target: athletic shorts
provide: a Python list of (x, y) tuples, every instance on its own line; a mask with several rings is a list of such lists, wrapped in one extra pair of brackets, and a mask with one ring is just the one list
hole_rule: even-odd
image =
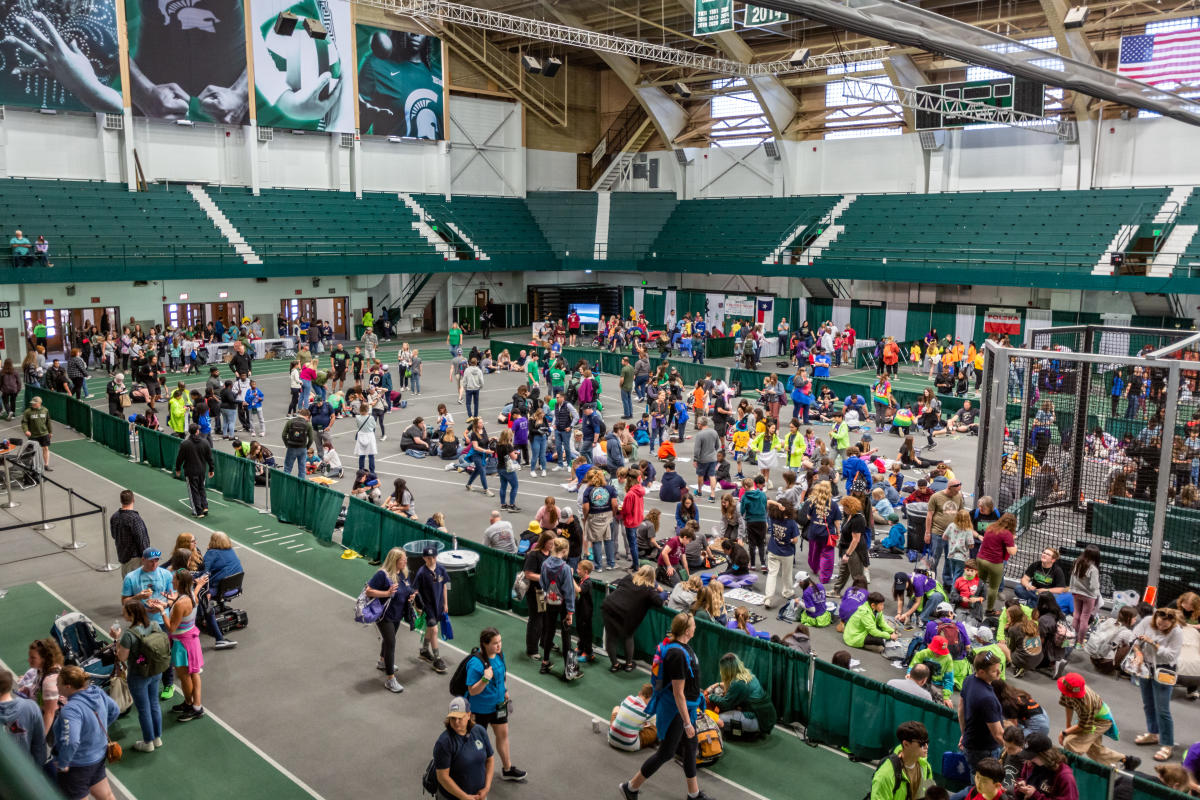
[(717, 464), (716, 460), (711, 462), (696, 463), (695, 468), (697, 476), (701, 480), (713, 477), (716, 475)]
[(41, 436), (32, 437), (40, 446), (45, 447), (49, 447), (51, 444), (51, 435), (45, 435)]
[(104, 758), (92, 765), (71, 766), (66, 772), (58, 771), (57, 776), (59, 789), (68, 800), (83, 800), (89, 796), (90, 788), (106, 778), (106, 767)]

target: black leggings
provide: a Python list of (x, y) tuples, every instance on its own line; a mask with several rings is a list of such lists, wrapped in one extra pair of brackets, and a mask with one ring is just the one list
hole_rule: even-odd
[(391, 676), (395, 673), (395, 651), (398, 622), (381, 619), (376, 624), (382, 638), (380, 657), (384, 663), (386, 675)]
[(380, 409), (372, 409), (372, 414), (379, 429), (379, 433), (381, 437), (386, 435), (384, 420), (384, 411)]
[[(676, 715), (666, 730), (665, 734), (661, 735), (659, 748), (643, 764), (640, 769), (641, 776), (648, 779), (664, 764), (673, 759), (680, 747), (682, 740), (683, 752), (682, 764), (685, 777), (691, 780), (697, 776), (697, 768), (698, 738), (694, 735), (689, 738), (684, 736), (683, 718)], [(674, 696), (665, 699), (669, 702), (674, 702)]]
[(603, 615), (607, 653), (613, 665), (618, 665), (617, 644), (621, 642), (623, 659), (627, 663), (632, 663), (634, 656), (634, 629), (627, 628), (622, 622), (615, 619), (607, 614)]
[(562, 642), (562, 650), (565, 659), (566, 654), (571, 648), (571, 634), (570, 627), (566, 621), (567, 611), (565, 605), (548, 605), (542, 620), (542, 663), (551, 663), (553, 645), (556, 632), (561, 632)]
[(16, 406), (16, 400), (17, 396), (16, 393), (5, 393), (2, 395), (3, 403), (3, 409), (11, 414), (15, 414)]
[(755, 564), (757, 555), (757, 563), (766, 566), (766, 523), (762, 521), (746, 522), (747, 548), (749, 552), (749, 563), (752, 568)]
[(301, 389), (298, 387), (290, 389), (291, 395), (290, 402), (286, 413), (290, 415), (296, 412), (298, 408), (299, 400)]

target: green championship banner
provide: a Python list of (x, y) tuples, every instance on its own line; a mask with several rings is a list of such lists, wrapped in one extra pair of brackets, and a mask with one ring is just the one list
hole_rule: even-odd
[(702, 36), (734, 30), (734, 11), (733, 0), (694, 0), (694, 35)]
[(172, 120), (185, 119), (243, 126), (249, 122), (249, 98), (243, 0), (126, 0), (126, 16), (129, 40), (130, 95), (134, 112), (141, 116)]
[(743, 27), (762, 27), (790, 21), (787, 13), (748, 4), (745, 7)]
[(441, 40), (422, 33), (399, 31), (359, 24), (357, 30), (359, 128), (363, 134), (437, 140), (445, 139), (444, 118), (444, 96)]
[(4, 34), (0, 41), (0, 105), (28, 106), (48, 109), (120, 113), (123, 108), (115, 0), (34, 0), (7, 0), (0, 4), (0, 25)]
[(252, 0), (251, 11), (257, 125), (267, 127), (350, 133), (355, 129), (352, 77), (350, 5), (347, 0)]

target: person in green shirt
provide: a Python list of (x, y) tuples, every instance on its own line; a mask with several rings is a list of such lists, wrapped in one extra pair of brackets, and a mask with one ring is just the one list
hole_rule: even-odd
[(532, 352), (525, 366), (528, 383), (531, 389), (536, 388), (540, 386), (540, 373), (539, 364), (536, 352)]
[(21, 427), (27, 439), (39, 442), (41, 448), (43, 463), (43, 470), (48, 471), (54, 471), (50, 464), (50, 447), (52, 432), (52, 421), (47, 410), (42, 404), (42, 398), (35, 394), (22, 416)]
[(447, 338), (447, 344), (452, 358), (457, 355), (461, 355), (461, 351), (462, 331), (457, 322), (453, 322), (449, 330)]
[(910, 671), (915, 664), (924, 663), (929, 667), (931, 675), (931, 681), (942, 686), (944, 703), (949, 707), (953, 707), (951, 699), (955, 684), (953, 660), (949, 653), (949, 648), (945, 637), (938, 635), (933, 637), (928, 647), (920, 650), (914, 655), (909, 666)]
[(924, 788), (933, 783), (932, 770), (928, 760), (929, 732), (922, 723), (912, 720), (901, 723), (895, 734), (900, 743), (889, 756), (881, 761), (873, 776), (869, 800), (908, 800), (924, 796)]
[(566, 374), (563, 363), (561, 359), (556, 359), (550, 367), (548, 373), (548, 379), (553, 391), (550, 393), (553, 395), (565, 390)]
[(734, 653), (726, 653), (719, 661), (720, 682), (708, 687), (708, 703), (718, 710), (718, 723), (725, 737), (746, 740), (768, 735), (777, 721), (777, 713), (770, 698), (759, 681)]
[(849, 442), (851, 433), (849, 425), (844, 420), (844, 416), (843, 412), (839, 410), (833, 414), (833, 426), (830, 434), (832, 443), (837, 454), (838, 461), (843, 460), (849, 447)]
[(635, 376), (635, 371), (627, 356), (622, 358), (622, 366), (620, 372), (620, 383), (619, 385), (623, 410), (623, 414), (622, 419), (629, 420), (633, 418), (632, 394), (634, 388)]
[(872, 592), (867, 596), (867, 601), (858, 607), (846, 623), (843, 638), (845, 645), (856, 648), (871, 649), (881, 652), (884, 642), (898, 640), (898, 635), (885, 620), (883, 613), (887, 599), (880, 592)]

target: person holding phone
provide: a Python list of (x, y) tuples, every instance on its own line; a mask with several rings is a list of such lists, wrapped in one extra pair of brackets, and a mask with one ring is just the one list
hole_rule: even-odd
[(380, 657), (377, 668), (385, 673), (384, 687), (397, 695), (405, 690), (396, 678), (395, 652), (397, 631), (401, 622), (412, 617), (410, 602), (413, 590), (406, 578), (406, 554), (402, 548), (397, 547), (389, 550), (380, 568), (368, 582), (365, 591), (369, 598), (384, 600), (384, 610), (376, 624), (382, 638)]
[(466, 681), (468, 689), (467, 700), (476, 724), (487, 730), (490, 726), (495, 735), (495, 749), (501, 759), (503, 780), (520, 782), (525, 780), (527, 773), (513, 764), (511, 758), (508, 718), (511, 711), (511, 700), (506, 685), (506, 665), (502, 649), (502, 637), (497, 629), (489, 627), (481, 631), (479, 648), (468, 655)]

